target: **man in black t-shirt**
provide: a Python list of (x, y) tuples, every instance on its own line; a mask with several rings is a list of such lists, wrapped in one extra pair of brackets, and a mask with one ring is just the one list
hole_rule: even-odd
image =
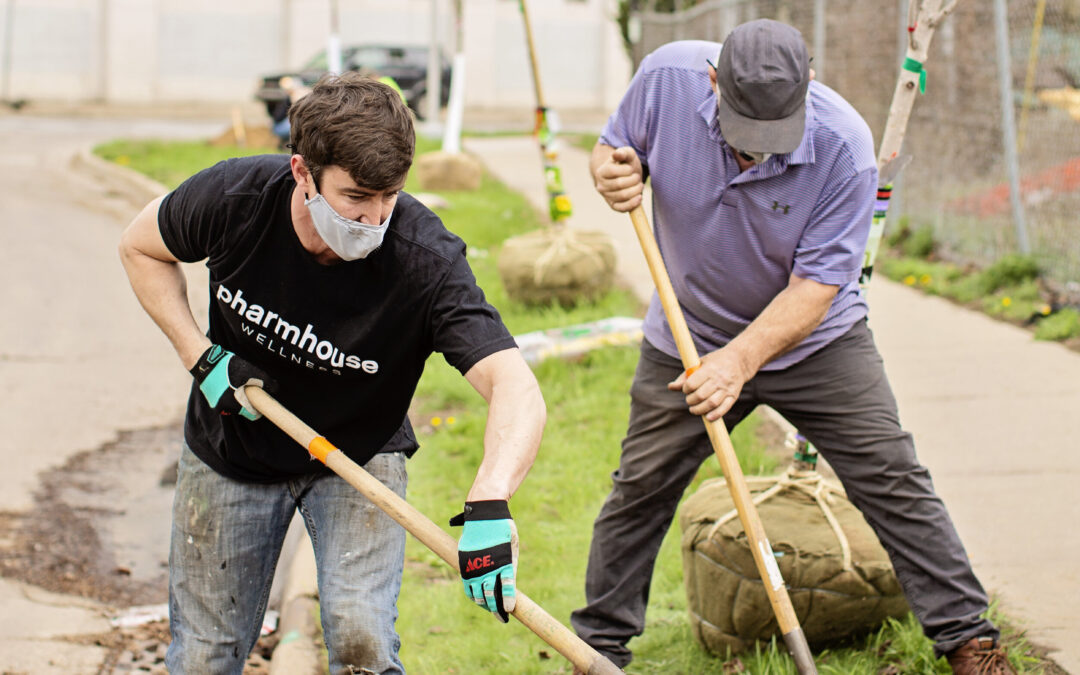
[[(277, 558), (292, 514), (300, 510), (316, 554), (323, 626), (332, 672), (402, 673), (394, 624), (404, 556), (404, 530), (255, 411), (243, 393), (244, 385), (259, 384), (399, 495), (406, 491), (405, 459), (419, 448), (406, 413), (428, 355), (438, 350), (490, 404), (483, 458), (466, 498), (459, 552), (466, 595), (504, 621), (514, 606), (517, 535), (507, 504), (534, 461), (546, 416), (538, 385), (495, 309), (487, 303), (466, 262), (464, 242), (446, 230), (437, 216), (401, 190), (414, 156), (412, 115), (393, 88), (353, 73), (324, 79), (290, 110), (292, 154), (231, 159), (198, 173), (169, 194), (150, 203), (125, 230), (119, 251), (137, 298), (168, 338), (192, 376), (173, 514), (170, 560), (170, 645), (165, 663), (171, 672), (239, 673), (257, 638)], [(178, 263), (205, 260), (210, 272), (209, 331), (204, 335), (193, 318)]]

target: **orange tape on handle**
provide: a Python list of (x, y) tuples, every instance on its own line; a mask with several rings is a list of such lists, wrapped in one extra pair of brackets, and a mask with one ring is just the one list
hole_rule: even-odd
[(694, 374), (700, 367), (701, 366), (693, 366), (691, 367), (686, 369), (685, 372), (687, 377), (688, 377)]
[(311, 440), (308, 446), (309, 453), (320, 461), (325, 464), (328, 456), (331, 452), (338, 450), (335, 446), (328, 441), (325, 437), (317, 436)]

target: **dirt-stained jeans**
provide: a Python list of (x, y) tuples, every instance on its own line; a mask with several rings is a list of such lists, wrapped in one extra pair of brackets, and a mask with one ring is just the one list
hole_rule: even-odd
[[(998, 631), (979, 615), (987, 609), (987, 596), (975, 576), (945, 506), (935, 494), (929, 471), (918, 463), (911, 435), (900, 427), (896, 403), (868, 326), (862, 320), (843, 336), (801, 362), (783, 370), (760, 372), (744, 386), (738, 401), (723, 419), (731, 430), (760, 403), (772, 406), (814, 444), (837, 474), (853, 504), (861, 510), (888, 553), (911, 608), (941, 656), (975, 636), (998, 636)], [(622, 667), (632, 659), (626, 642), (644, 630), (649, 587), (656, 557), (682, 495), (703, 461), (714, 453), (700, 417), (690, 414), (683, 393), (669, 391), (666, 385), (683, 371), (680, 362), (644, 342), (632, 387), (630, 420), (612, 490), (595, 522), (586, 578), (586, 606), (572, 613), (571, 623), (581, 638)]]
[[(240, 483), (221, 476), (200, 461), (185, 444), (180, 458), (174, 506), (170, 558), (170, 626), (172, 637), (165, 662), (170, 674), (240, 673), (259, 635), (274, 571), (290, 521), (298, 508), (312, 541), (317, 564), (321, 617), (329, 653), (331, 673), (404, 673), (397, 653), (401, 642), (394, 628), (404, 559), (405, 531), (339, 476), (319, 474), (275, 484)], [(404, 498), (407, 480), (404, 455), (398, 453), (377, 454), (363, 468)]]

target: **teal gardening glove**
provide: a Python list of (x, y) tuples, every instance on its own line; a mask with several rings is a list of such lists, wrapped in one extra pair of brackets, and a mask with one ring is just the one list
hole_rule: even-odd
[(199, 388), (213, 409), (223, 414), (238, 414), (249, 420), (255, 420), (262, 416), (252, 408), (242, 390), (245, 385), (257, 385), (269, 392), (276, 390), (276, 385), (266, 372), (242, 359), (219, 345), (213, 344), (201, 356), (190, 372), (199, 384)]
[(501, 621), (506, 623), (510, 612), (515, 609), (515, 581), (518, 552), (518, 538), (516, 528), (510, 514), (507, 501), (503, 500), (466, 502), (464, 511), (450, 520), (450, 526), (464, 526), (458, 546), (459, 565), (466, 595), (476, 603), (492, 612)]

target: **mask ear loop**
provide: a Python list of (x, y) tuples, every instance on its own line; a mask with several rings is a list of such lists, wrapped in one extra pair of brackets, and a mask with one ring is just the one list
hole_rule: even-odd
[[(308, 173), (311, 178), (311, 182), (315, 189), (317, 196), (321, 193), (320, 189), (317, 183), (317, 180), (313, 172), (308, 165), (307, 166), (306, 157), (304, 160), (304, 166)], [(311, 200), (308, 194), (305, 190), (304, 194), (305, 196), (305, 200)]]

